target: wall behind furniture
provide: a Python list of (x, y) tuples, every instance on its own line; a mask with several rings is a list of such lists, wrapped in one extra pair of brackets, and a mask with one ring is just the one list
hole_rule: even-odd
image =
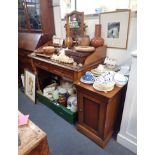
[(132, 60), (131, 69), (128, 84), (126, 95), (125, 104), (124, 102), (124, 107), (121, 124), (121, 127), (117, 137), (117, 142), (121, 144), (135, 153), (137, 153), (137, 53), (136, 53), (137, 51), (133, 52), (135, 53), (132, 52), (133, 57)]
[[(129, 31), (128, 42), (128, 48), (125, 50), (121, 49), (109, 48), (107, 50), (107, 56), (114, 58), (118, 60), (118, 65), (123, 64), (131, 59), (131, 52), (137, 49), (137, 17), (135, 13), (132, 13), (131, 16)], [(53, 0), (54, 10), (55, 24), (56, 34), (57, 36), (65, 38), (66, 34), (64, 26), (66, 22), (65, 20), (61, 20), (61, 14), (60, 9), (59, 0)], [(95, 25), (99, 23), (99, 16), (87, 15), (84, 19), (85, 24), (88, 26), (86, 30), (86, 34), (87, 34), (92, 38), (94, 37)]]

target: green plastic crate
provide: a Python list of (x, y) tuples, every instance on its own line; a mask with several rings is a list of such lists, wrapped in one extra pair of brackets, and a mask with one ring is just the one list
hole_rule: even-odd
[(72, 112), (68, 109), (62, 105), (57, 103), (57, 101), (53, 100), (54, 101), (50, 100), (44, 96), (43, 96), (41, 92), (37, 92), (37, 99), (43, 104), (47, 106), (60, 116), (70, 123), (72, 124), (76, 122), (77, 120), (77, 112), (75, 113)]

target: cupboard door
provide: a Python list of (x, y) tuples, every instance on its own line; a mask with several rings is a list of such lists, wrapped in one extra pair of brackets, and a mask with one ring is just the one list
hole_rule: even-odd
[(101, 104), (101, 101), (98, 100), (85, 94), (80, 93), (79, 98), (79, 124), (80, 124), (89, 130), (94, 133), (98, 136), (103, 137), (104, 124), (105, 114), (105, 109), (104, 105), (106, 104)]
[(21, 32), (25, 32), (46, 33), (55, 34), (54, 21), (53, 11), (52, 0), (18, 0), (18, 23), (19, 31)]

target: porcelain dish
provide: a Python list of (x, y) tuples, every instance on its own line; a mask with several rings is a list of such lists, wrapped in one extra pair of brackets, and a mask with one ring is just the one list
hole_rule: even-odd
[(116, 82), (110, 82), (106, 84), (103, 83), (103, 84), (96, 82), (94, 82), (93, 87), (94, 88), (99, 91), (104, 91), (105, 92), (113, 90), (115, 83)]
[(116, 84), (116, 86), (121, 87), (122, 87), (127, 83), (128, 79), (129, 78), (123, 75), (124, 74), (116, 73), (114, 77), (114, 80)]
[(92, 52), (96, 49), (94, 47), (90, 46), (76, 46), (74, 47), (76, 51), (83, 52)]

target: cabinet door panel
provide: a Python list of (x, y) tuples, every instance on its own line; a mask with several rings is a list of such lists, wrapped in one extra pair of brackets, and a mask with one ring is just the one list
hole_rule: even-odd
[(95, 130), (98, 131), (98, 127), (99, 115), (99, 107), (100, 105), (95, 103), (95, 102), (89, 99), (84, 97), (83, 100), (83, 112), (84, 110), (83, 115), (83, 123)]
[(95, 97), (91, 95), (87, 95), (82, 92), (81, 91), (78, 95), (79, 117), (79, 124), (80, 124), (92, 132), (99, 136), (103, 137), (103, 133), (105, 113), (106, 108), (105, 107), (106, 104), (100, 102), (102, 101), (95, 99)]

